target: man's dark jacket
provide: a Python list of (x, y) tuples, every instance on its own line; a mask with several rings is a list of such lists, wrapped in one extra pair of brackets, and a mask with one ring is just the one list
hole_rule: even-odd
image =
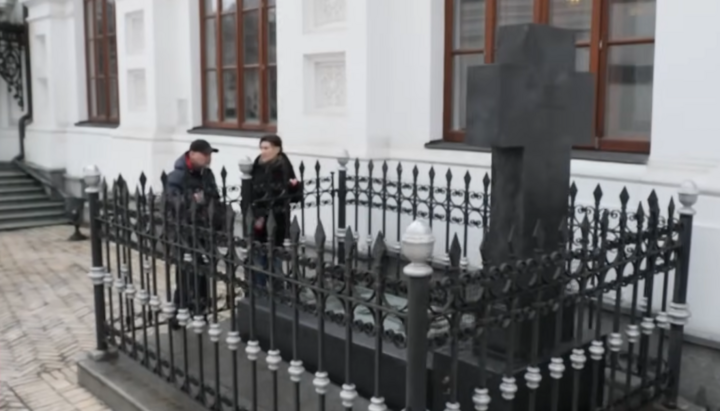
[(189, 222), (192, 218), (190, 212), (191, 204), (196, 201), (194, 195), (202, 192), (204, 201), (197, 204), (196, 222), (207, 227), (210, 223), (207, 218), (209, 203), (214, 203), (214, 213), (212, 225), (216, 230), (222, 228), (225, 217), (225, 208), (221, 201), (218, 187), (212, 170), (208, 168), (194, 169), (188, 159), (188, 152), (175, 161), (173, 170), (167, 175), (166, 193), (169, 197), (171, 207), (177, 210), (176, 202), (180, 202), (179, 211), (186, 217), (180, 219)]
[(168, 175), (167, 182), (167, 188), (169, 194), (178, 195), (191, 195), (201, 191), (205, 194), (219, 199), (219, 192), (213, 172), (210, 168), (204, 168), (197, 170), (193, 169), (188, 159), (188, 153), (185, 153), (175, 161), (173, 169)]

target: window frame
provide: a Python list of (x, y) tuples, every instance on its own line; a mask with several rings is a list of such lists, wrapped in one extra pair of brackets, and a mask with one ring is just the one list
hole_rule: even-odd
[[(593, 119), (594, 139), (593, 145), (577, 146), (573, 148), (577, 149), (649, 154), (652, 136), (640, 136), (636, 139), (628, 138), (621, 138), (605, 135), (605, 106), (607, 102), (607, 84), (608, 52), (613, 46), (651, 44), (655, 44), (655, 36), (614, 39), (609, 39), (609, 3), (604, 0), (593, 0), (589, 41), (576, 42), (576, 47), (588, 47), (590, 52), (589, 72), (595, 74), (595, 106)], [(456, 56), (461, 55), (483, 53), (485, 64), (492, 63), (494, 57), (495, 41), (499, 0), (485, 0), (485, 41), (482, 49), (456, 49), (454, 43), (455, 24), (454, 17), (456, 0), (445, 0), (444, 65), (443, 94), (443, 140), (450, 142), (464, 142), (465, 131), (452, 128), (453, 113), (454, 71), (454, 61)], [(548, 24), (550, 17), (551, 0), (533, 0), (533, 23)]]
[[(202, 108), (202, 127), (217, 129), (263, 132), (277, 132), (277, 118), (274, 122), (270, 122), (269, 95), (269, 73), (274, 68), (277, 77), (277, 57), (273, 63), (268, 62), (269, 46), (269, 18), (270, 10), (276, 9), (276, 2), (272, 0), (257, 0), (258, 7), (244, 10), (244, 0), (235, 0), (236, 5), (234, 11), (222, 13), (222, 0), (214, 0), (216, 13), (211, 16), (206, 15), (206, 0), (197, 0), (200, 8), (200, 41)], [(258, 36), (258, 64), (245, 64), (244, 60), (243, 27), (243, 14), (255, 11), (259, 13)], [(247, 122), (245, 116), (244, 73), (248, 69), (254, 69), (258, 70), (259, 94), (259, 122)], [(236, 57), (234, 66), (223, 65), (222, 22), (222, 17), (231, 14), (235, 14), (235, 41), (234, 48)], [(223, 93), (224, 79), (223, 71), (234, 69), (236, 77), (235, 104), (238, 120), (231, 122), (224, 121), (225, 101)], [(211, 71), (215, 71), (217, 80), (217, 121), (209, 120), (209, 106), (207, 84), (207, 73)], [(207, 33), (206, 20), (215, 19), (215, 64), (213, 68), (207, 68)], [(277, 105), (277, 93), (275, 99)]]
[[(83, 0), (83, 22), (85, 38), (86, 81), (87, 93), (88, 123), (94, 123), (116, 125), (120, 123), (120, 110), (118, 74), (117, 24), (113, 24), (114, 31), (109, 31), (108, 9), (109, 5), (108, 0)], [(100, 103), (97, 99), (100, 94), (97, 86), (99, 81), (104, 81), (103, 91), (104, 95), (105, 114), (99, 114)], [(101, 34), (99, 34), (96, 25), (98, 21), (96, 11), (99, 4), (102, 4), (102, 23)], [(111, 48), (115, 49), (115, 59), (112, 68), (110, 56)], [(101, 77), (97, 69), (101, 60), (103, 68)], [(96, 100), (93, 104), (93, 85), (95, 90)], [(102, 60), (98, 54), (98, 49), (102, 50)], [(113, 115), (113, 104), (117, 111), (117, 115)], [(115, 18), (114, 11), (111, 18)], [(93, 27), (89, 27), (91, 21)]]

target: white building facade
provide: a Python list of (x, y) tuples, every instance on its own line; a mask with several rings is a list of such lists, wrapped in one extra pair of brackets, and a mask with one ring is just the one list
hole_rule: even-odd
[[(63, 176), (67, 188), (79, 183), (84, 165), (97, 164), (106, 176), (122, 175), (132, 182), (144, 171), (154, 183), (195, 138), (205, 138), (220, 149), (212, 164), (216, 172), (226, 166), (230, 182), (239, 182), (238, 161), (257, 152), (258, 137), (266, 133), (279, 133), (294, 163), (322, 161), (324, 167), (332, 168), (344, 149), (353, 157), (418, 165), (425, 174), (431, 165), (440, 170), (450, 167), (458, 177), (469, 170), (475, 179), (490, 171), (491, 154), (462, 145), (464, 76), (469, 66), (492, 62), (494, 29), (497, 25), (534, 21), (578, 29), (578, 68), (597, 73), (596, 136), (592, 147), (579, 147), (571, 167), (580, 191), (579, 201), (591, 202), (594, 186), (600, 182), (610, 207), (625, 186), (636, 203), (656, 190), (664, 205), (683, 180), (692, 179), (701, 190), (694, 236), (689, 297), (694, 313), (687, 333), (704, 341), (720, 343), (717, 261), (720, 234), (720, 152), (717, 96), (720, 92), (720, 26), (716, 24), (720, 9), (718, 0), (599, 1), (578, 0), (19, 0), (29, 11), (33, 114), (25, 139), (25, 161), (44, 172)], [(19, 153), (17, 121), (22, 114), (3, 89), (0, 93), (0, 161), (8, 161)]]

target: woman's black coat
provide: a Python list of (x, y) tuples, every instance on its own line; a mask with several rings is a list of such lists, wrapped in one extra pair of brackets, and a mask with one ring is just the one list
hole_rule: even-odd
[(289, 233), (290, 203), (297, 201), (298, 195), (302, 196), (302, 186), (299, 182), (293, 186), (289, 181), (296, 178), (292, 163), (284, 153), (280, 153), (275, 160), (261, 164), (259, 155), (255, 160), (252, 170), (253, 201), (252, 206), (254, 220), (265, 218), (265, 230), (255, 230), (254, 240), (264, 242), (268, 241), (267, 222), (272, 211), (276, 225), (274, 240), (275, 246), (282, 246), (285, 239)]

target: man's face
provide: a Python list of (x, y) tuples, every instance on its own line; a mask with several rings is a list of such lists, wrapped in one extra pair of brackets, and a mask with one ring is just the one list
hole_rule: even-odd
[(193, 165), (199, 168), (203, 168), (208, 167), (211, 163), (212, 157), (212, 153), (190, 152), (190, 159)]

